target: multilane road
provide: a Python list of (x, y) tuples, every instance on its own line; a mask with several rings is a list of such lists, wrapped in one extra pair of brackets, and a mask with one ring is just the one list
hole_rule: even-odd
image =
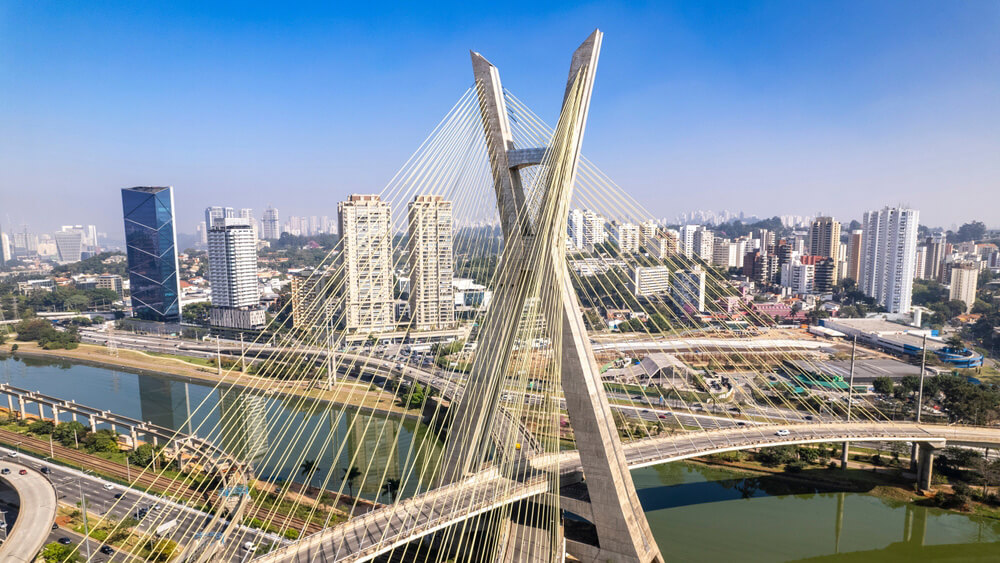
[(14, 457), (0, 462), (0, 480), (17, 492), (19, 507), (13, 522), (7, 522), (6, 540), (0, 548), (0, 561), (25, 562), (34, 561), (35, 556), (42, 547), (51, 530), (56, 514), (56, 495), (54, 489), (42, 474), (32, 469), (25, 469), (25, 475), (19, 474), (24, 467), (11, 461)]

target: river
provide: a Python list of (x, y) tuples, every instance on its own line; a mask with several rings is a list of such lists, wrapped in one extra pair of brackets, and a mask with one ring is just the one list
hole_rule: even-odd
[[(1000, 561), (1000, 522), (882, 499), (865, 493), (822, 492), (772, 477), (745, 477), (719, 468), (691, 463), (674, 463), (633, 471), (633, 477), (653, 533), (668, 561), (737, 561), (760, 562), (795, 561), (835, 562), (932, 561)], [(330, 416), (314, 402), (261, 397), (235, 398), (205, 385), (60, 361), (0, 357), (0, 381), (173, 428), (183, 427), (191, 404), (193, 431), (212, 439), (219, 439), (206, 429), (238, 421), (245, 431), (228, 433), (224, 447), (254, 459), (261, 475), (296, 473), (297, 452), (304, 447), (322, 468), (311, 482), (322, 486), (325, 475), (334, 475), (327, 487), (336, 489), (346, 467), (367, 465), (388, 467), (387, 477), (402, 478), (408, 470), (438, 456), (439, 449), (415, 454), (410, 446), (441, 447), (434, 439), (426, 439), (426, 429), (416, 421), (354, 413)], [(397, 437), (397, 450), (387, 453), (373, 446), (394, 433)], [(376, 484), (360, 491), (360, 495), (373, 499), (380, 493)], [(347, 453), (354, 450), (361, 452), (353, 461)]]

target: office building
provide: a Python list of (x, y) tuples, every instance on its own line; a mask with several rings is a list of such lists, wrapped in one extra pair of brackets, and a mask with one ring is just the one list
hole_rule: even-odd
[(63, 226), (62, 229), (54, 234), (55, 243), (57, 249), (59, 262), (63, 264), (78, 262), (82, 259), (85, 236), (83, 230), (78, 228), (69, 226)]
[(699, 225), (682, 225), (679, 231), (679, 241), (680, 253), (686, 257), (691, 258), (695, 253), (695, 233), (702, 227)]
[(949, 299), (963, 301), (966, 306), (966, 313), (970, 312), (975, 302), (978, 280), (980, 273), (979, 267), (974, 263), (967, 262), (954, 265), (951, 269)]
[(925, 238), (925, 245), (927, 248), (924, 270), (925, 279), (930, 279), (940, 281), (948, 281), (941, 278), (941, 266), (948, 252), (946, 238), (943, 233), (936, 233)]
[(840, 237), (841, 227), (840, 223), (831, 217), (817, 217), (810, 226), (809, 241), (809, 255), (822, 256), (831, 259), (834, 265), (833, 272), (833, 285), (838, 282), (839, 272), (837, 267), (842, 257), (840, 250)]
[(0, 265), (1, 265), (13, 259), (13, 249), (10, 238), (6, 233), (0, 231)]
[(862, 260), (862, 251), (863, 231), (859, 229), (851, 232), (848, 239), (847, 252), (847, 270), (846, 277), (851, 279), (857, 282), (859, 278), (860, 265)]
[(638, 253), (640, 249), (640, 240), (641, 238), (639, 225), (631, 223), (614, 223), (612, 226), (612, 234), (621, 252), (631, 254)]
[(207, 207), (205, 211), (205, 221), (206, 225), (209, 230), (213, 227), (215, 222), (220, 219), (231, 218), (236, 217), (233, 207), (225, 207), (213, 206), (211, 207)]
[(120, 300), (124, 300), (124, 295), (123, 280), (121, 276), (112, 274), (102, 274), (97, 278), (95, 287), (98, 289), (107, 289), (115, 292)]
[(281, 234), (281, 230), (278, 210), (270, 206), (264, 211), (262, 221), (262, 227), (261, 238), (265, 240), (275, 240), (280, 239)]
[(412, 328), (419, 330), (433, 330), (451, 328), (455, 323), (455, 302), (453, 284), (453, 226), (452, 203), (437, 195), (418, 195), (408, 206), (408, 240), (410, 280), (409, 307)]
[(649, 239), (645, 239), (645, 251), (653, 257), (662, 260), (678, 255), (680, 251), (679, 242), (677, 231), (666, 229)]
[(692, 243), (691, 256), (699, 258), (706, 262), (711, 263), (714, 251), (714, 242), (715, 238), (714, 233), (704, 226), (698, 226), (693, 233)]
[(355, 195), (338, 204), (339, 228), (342, 238), (339, 259), (345, 275), (342, 305), (345, 329), (358, 332), (378, 332), (394, 329), (391, 224), (390, 206), (377, 195)]
[(815, 272), (814, 289), (816, 293), (831, 293), (836, 285), (838, 277), (838, 263), (834, 259), (829, 257), (817, 256), (818, 259), (815, 264)]
[(706, 272), (697, 266), (689, 270), (679, 270), (674, 273), (672, 287), (675, 301), (680, 307), (689, 312), (705, 312), (705, 294)]
[(208, 265), (212, 307), (210, 311), (211, 326), (244, 330), (258, 330), (266, 324), (264, 308), (260, 306), (259, 291), (256, 273), (257, 269), (256, 241), (252, 227), (247, 219), (239, 217), (213, 217), (213, 223), (208, 232)]
[(885, 207), (881, 210), (871, 211), (864, 214), (862, 239), (863, 255), (859, 276), (859, 288), (867, 295), (873, 298), (891, 313), (909, 313), (911, 303), (919, 212), (913, 209)]
[(925, 279), (926, 277), (925, 273), (926, 261), (928, 250), (928, 246), (921, 245), (916, 248), (914, 279)]
[(665, 266), (635, 266), (632, 270), (630, 278), (631, 286), (630, 288), (635, 296), (640, 297), (662, 296), (667, 294), (670, 289), (670, 270)]
[(605, 218), (599, 214), (590, 210), (584, 210), (582, 213), (582, 249), (592, 251), (595, 246), (603, 244), (606, 240), (605, 222)]
[(569, 213), (567, 230), (568, 228), (567, 247), (570, 251), (579, 251), (583, 249), (583, 212), (579, 209), (572, 209)]
[(328, 276), (309, 268), (291, 274), (291, 298), (293, 327), (306, 331), (320, 328), (328, 328), (333, 324), (335, 305), (335, 300), (331, 297), (338, 289), (332, 276)]
[(164, 322), (180, 322), (181, 312), (175, 230), (173, 193), (171, 187), (134, 187), (122, 189), (122, 196), (127, 259), (129, 273), (131, 301), (134, 316), (141, 319)]
[(803, 263), (800, 257), (794, 256), (789, 262), (781, 265), (781, 286), (791, 289), (792, 292), (798, 294), (810, 294), (814, 292), (815, 286), (815, 265), (810, 263)]
[(659, 231), (659, 225), (653, 220), (648, 220), (640, 223), (640, 234), (641, 238), (640, 243), (642, 247), (646, 246), (648, 242), (653, 240), (657, 235)]

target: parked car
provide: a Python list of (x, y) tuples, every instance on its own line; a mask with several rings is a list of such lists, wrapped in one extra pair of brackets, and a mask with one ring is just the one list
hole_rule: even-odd
[(7, 475), (11, 473), (11, 470), (8, 468), (2, 468), (4, 469), (0, 470), (0, 474), (5, 475)]
[(26, 469), (22, 469), (19, 471), (19, 475), (25, 475), (27, 474), (27, 470)]

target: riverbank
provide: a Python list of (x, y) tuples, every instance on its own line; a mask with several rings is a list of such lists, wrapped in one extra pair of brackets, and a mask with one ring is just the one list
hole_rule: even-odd
[[(871, 465), (860, 461), (852, 460), (847, 471), (840, 468), (816, 467), (796, 472), (790, 472), (778, 467), (767, 467), (755, 461), (749, 460), (734, 461), (713, 457), (703, 457), (687, 460), (691, 463), (721, 468), (738, 475), (756, 477), (765, 476), (794, 485), (811, 487), (820, 492), (851, 492), (867, 494), (877, 498), (927, 507), (932, 507), (956, 514), (981, 517), (1000, 522), (1000, 508), (980, 502), (970, 501), (965, 509), (941, 506), (935, 502), (935, 497), (922, 494), (915, 490), (912, 478), (907, 478), (907, 473), (898, 468)], [(954, 494), (951, 485), (943, 484), (934, 487), (939, 493)]]
[[(394, 395), (366, 384), (337, 381), (333, 389), (327, 390), (311, 387), (311, 381), (284, 381), (250, 375), (236, 370), (224, 370), (222, 375), (218, 375), (213, 368), (201, 367), (183, 360), (133, 350), (119, 349), (114, 356), (103, 346), (81, 343), (78, 348), (71, 350), (44, 350), (35, 342), (9, 342), (0, 346), (0, 355), (16, 355), (21, 357), (64, 361), (97, 367), (115, 369), (141, 375), (169, 378), (177, 381), (229, 388), (237, 388), (281, 399), (309, 399), (355, 409), (362, 413), (398, 417), (418, 421), (423, 420), (421, 415), (396, 404)], [(18, 347), (15, 353), (12, 349), (15, 343)]]

